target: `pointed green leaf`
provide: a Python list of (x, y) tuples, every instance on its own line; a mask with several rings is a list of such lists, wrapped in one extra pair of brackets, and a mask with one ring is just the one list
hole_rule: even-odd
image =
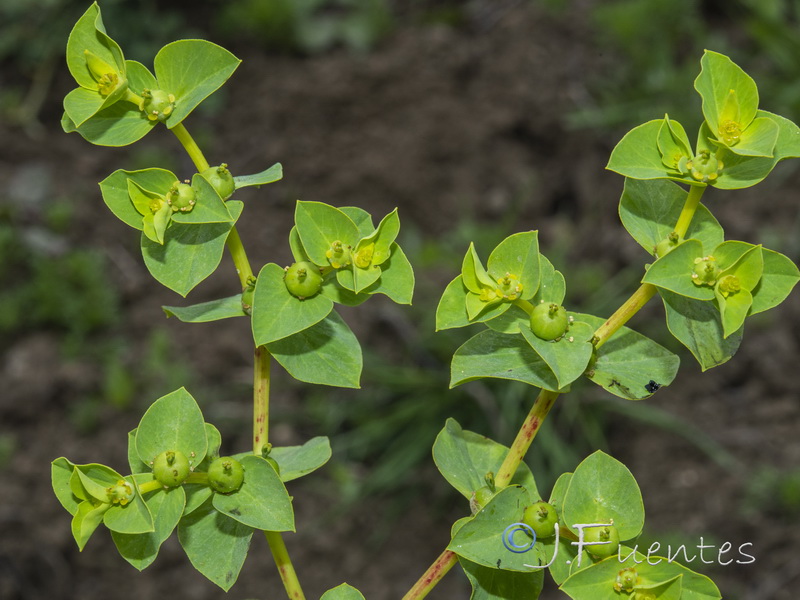
[[(556, 543), (555, 537), (541, 540), (545, 556), (545, 564), (550, 565), (549, 571), (556, 584), (560, 584), (570, 576), (570, 565), (576, 561), (577, 556), (576, 547), (571, 544), (572, 540), (564, 536), (559, 536), (558, 543)], [(555, 508), (559, 516), (559, 527), (566, 527), (563, 510), (563, 501), (569, 486), (573, 473), (563, 473), (555, 482), (548, 502)]]
[(194, 224), (217, 223), (227, 223), (233, 220), (226, 204), (207, 180), (199, 174), (195, 172), (191, 184), (196, 194), (196, 203), (190, 212), (174, 212), (172, 219), (178, 223)]
[(70, 481), (75, 465), (65, 458), (61, 457), (51, 462), (51, 481), (54, 492), (57, 498), (61, 504), (71, 515), (75, 515), (82, 500), (75, 496), (70, 485)]
[(70, 33), (67, 43), (66, 58), (69, 71), (81, 87), (97, 90), (98, 86), (88, 67), (84, 52), (88, 50), (101, 60), (123, 72), (125, 61), (119, 45), (106, 34), (99, 6), (94, 2), (76, 23)]
[[(544, 554), (540, 544), (536, 544), (527, 552), (513, 552), (505, 546), (504, 541), (507, 527), (521, 521), (526, 506), (534, 502), (535, 498), (524, 487), (513, 485), (500, 490), (471, 520), (467, 522), (456, 532), (447, 548), (459, 556), (486, 567), (528, 573), (532, 570), (527, 565), (544, 564)], [(516, 534), (521, 538), (524, 533)]]
[(717, 291), (717, 301), (719, 308), (723, 326), (723, 335), (726, 339), (741, 329), (747, 316), (752, 304), (752, 296), (749, 291), (743, 289), (725, 298)]
[(364, 291), (370, 294), (382, 293), (398, 304), (411, 304), (415, 283), (414, 272), (408, 259), (399, 245), (393, 243), (390, 250), (390, 259), (381, 265), (381, 275), (377, 282)]
[[(673, 231), (685, 202), (688, 193), (675, 183), (664, 180), (644, 180), (626, 179), (619, 207), (620, 218), (625, 228), (643, 248), (653, 255), (655, 246)], [(694, 238), (700, 241), (704, 248), (714, 248), (724, 241), (724, 231), (716, 219), (704, 205), (700, 204), (685, 236), (686, 239)]]
[(544, 361), (533, 350), (521, 335), (505, 335), (489, 329), (472, 337), (457, 350), (452, 359), (450, 387), (485, 377), (515, 380), (523, 382), (533, 386), (551, 390), (559, 390), (557, 378)]
[[(653, 381), (661, 386), (669, 385), (676, 375), (680, 361), (677, 356), (647, 337), (624, 326), (608, 341), (596, 350), (596, 361), (590, 365), (587, 377), (614, 395), (630, 400), (640, 400), (652, 395), (647, 386)], [(575, 320), (587, 323), (595, 329), (604, 323), (604, 319), (587, 314), (571, 313)]]
[(105, 526), (111, 531), (126, 534), (143, 534), (154, 531), (154, 521), (149, 509), (137, 487), (133, 477), (129, 476), (124, 479), (137, 490), (132, 500), (125, 506), (115, 504), (109, 510), (105, 512), (103, 520)]
[(777, 124), (767, 117), (759, 117), (754, 120), (745, 131), (742, 132), (739, 142), (734, 146), (728, 147), (717, 141), (712, 140), (714, 143), (727, 148), (735, 154), (740, 156), (773, 158), (773, 152), (779, 133), (779, 128)]
[(443, 293), (436, 310), (436, 331), (447, 329), (467, 326), (471, 323), (467, 314), (465, 302), (466, 296), (469, 292), (463, 282), (462, 275), (459, 275), (448, 284)]
[(787, 158), (795, 158), (800, 157), (800, 128), (792, 121), (783, 117), (764, 110), (758, 110), (757, 117), (766, 117), (773, 121), (778, 127), (778, 135), (773, 152), (774, 163)]
[(465, 297), (465, 305), (468, 319), (472, 322), (479, 322), (486, 321), (506, 312), (511, 306), (510, 302), (503, 301), (500, 296), (488, 301), (484, 301), (479, 295), (470, 292)]
[[(482, 435), (464, 429), (452, 418), (448, 418), (444, 427), (437, 436), (433, 449), (434, 462), (445, 479), (460, 493), (467, 499), (471, 499), (475, 491), (486, 485), (486, 477), (488, 473), (496, 474), (508, 453), (508, 448)], [(521, 463), (513, 478), (512, 483), (524, 486), (533, 497), (539, 495), (533, 476), (525, 463)]]
[(469, 291), (475, 294), (480, 294), (484, 288), (495, 289), (498, 285), (489, 275), (478, 256), (473, 243), (471, 243), (463, 260), (461, 273), (463, 282)]
[[(227, 237), (233, 225), (232, 222), (199, 226), (174, 223), (170, 227), (164, 245), (160, 245), (143, 236), (141, 242), (143, 256), (146, 266), (155, 279), (170, 289), (184, 297), (198, 284), (212, 273), (221, 261)], [(234, 219), (238, 219), (243, 207), (241, 202), (229, 201), (227, 205)]]
[(364, 596), (355, 588), (345, 583), (332, 589), (327, 591), (321, 596), (320, 600), (364, 600)]
[(634, 128), (626, 134), (613, 150), (606, 168), (625, 176), (635, 179), (649, 179), (670, 178), (667, 170), (662, 161), (658, 146), (659, 132), (664, 121), (660, 119), (650, 121)]
[(591, 341), (594, 334), (594, 328), (585, 323), (575, 322), (570, 325), (568, 332), (559, 341), (545, 341), (538, 337), (527, 327), (520, 327), (520, 332), (527, 342), (549, 367), (557, 379), (559, 388), (564, 388), (583, 374), (592, 356), (593, 348)]
[(681, 243), (664, 256), (655, 261), (646, 272), (641, 282), (656, 286), (687, 297), (707, 301), (714, 299), (714, 289), (708, 286), (695, 284), (692, 275), (694, 273), (695, 261), (704, 257), (703, 244), (697, 239), (688, 239)]
[(175, 96), (175, 108), (166, 121), (167, 127), (172, 128), (179, 124), (206, 98), (223, 85), (236, 69), (241, 61), (228, 51), (217, 45), (204, 40), (181, 40), (168, 44), (159, 50), (154, 59), (155, 74), (160, 88)]
[(380, 265), (389, 259), (391, 253), (391, 249), (399, 232), (400, 222), (396, 207), (392, 212), (385, 216), (381, 221), (375, 231), (364, 237), (360, 240), (356, 248), (356, 254), (360, 250), (374, 243), (371, 261), (371, 265)]
[[(375, 283), (381, 277), (381, 268), (376, 265), (371, 265), (366, 268), (357, 267), (355, 264), (351, 266), (351, 270), (342, 270), (338, 271), (337, 276), (341, 274), (344, 275), (348, 273), (352, 274), (352, 290), (357, 294), (363, 292)], [(338, 279), (341, 283), (343, 279)], [(349, 286), (343, 284), (346, 288)]]
[(172, 533), (176, 527), (184, 511), (186, 496), (183, 485), (166, 490), (162, 489), (148, 494), (146, 499), (147, 505), (153, 517), (154, 531), (141, 534), (126, 534), (112, 531), (111, 535), (118, 550), (123, 558), (140, 571), (152, 564), (155, 559), (162, 544)]
[(701, 60), (701, 71), (693, 85), (702, 98), (702, 110), (705, 118), (715, 136), (719, 136), (719, 131), (726, 121), (735, 121), (743, 132), (756, 116), (759, 100), (756, 84), (743, 70), (726, 56), (716, 52), (706, 50)]
[(284, 281), (285, 270), (271, 262), (262, 268), (258, 276), (253, 298), (252, 317), (252, 328), (256, 347), (283, 339), (308, 328), (319, 322), (327, 316), (333, 308), (333, 301), (322, 293), (301, 300), (289, 292)]
[(720, 278), (729, 275), (734, 275), (738, 278), (742, 288), (749, 291), (755, 287), (761, 278), (763, 270), (763, 261), (761, 247), (743, 242), (733, 241), (728, 241), (717, 247), (714, 251), (714, 255), (721, 269)]
[[(151, 121), (146, 118), (136, 104), (124, 101), (119, 101), (101, 110), (85, 122), (78, 128), (66, 113), (62, 119), (62, 126), (67, 133), (76, 131), (89, 142), (97, 145), (115, 147), (129, 145), (139, 140), (158, 124), (158, 121)], [(135, 61), (127, 60), (126, 65), (129, 88), (135, 90), (152, 89), (158, 86), (155, 78), (144, 65)]]
[(79, 127), (105, 107), (113, 104), (114, 98), (102, 96), (98, 91), (81, 87), (74, 89), (65, 96), (64, 101), (64, 109), (66, 114), (75, 127)]
[(193, 566), (208, 579), (226, 591), (230, 589), (236, 581), (247, 555), (253, 533), (253, 529), (217, 511), (209, 498), (204, 504), (181, 519), (178, 526), (178, 538)]
[(563, 501), (563, 518), (570, 530), (577, 535), (578, 531), (572, 524), (614, 523), (622, 541), (632, 539), (641, 533), (644, 523), (644, 507), (641, 493), (634, 477), (625, 465), (601, 451), (596, 451), (577, 466), (572, 476)]
[(794, 287), (800, 280), (800, 272), (794, 262), (784, 255), (762, 247), (763, 268), (762, 277), (758, 283), (752, 290), (753, 301), (750, 311), (750, 315), (765, 311), (778, 305), (789, 295)]
[(325, 277), (320, 293), (329, 298), (335, 303), (343, 304), (349, 306), (357, 306), (369, 299), (372, 288), (361, 293), (357, 294), (350, 289), (343, 287), (338, 280), (340, 274), (346, 273), (350, 273), (349, 269), (342, 269), (337, 272), (335, 277)]
[(269, 168), (259, 173), (248, 175), (234, 177), (235, 190), (251, 186), (259, 186), (275, 182), (282, 179), (283, 175), (283, 171), (281, 163), (276, 163)]
[(71, 522), (71, 528), (73, 536), (81, 552), (91, 536), (103, 520), (103, 515), (112, 505), (103, 503), (95, 506), (91, 501), (84, 501), (79, 504)]
[(96, 463), (81, 465), (75, 465), (75, 472), (78, 476), (81, 486), (90, 497), (99, 502), (106, 503), (110, 502), (107, 488), (114, 486), (124, 478), (118, 472), (104, 465)]
[(214, 508), (233, 519), (256, 529), (272, 531), (294, 531), (294, 517), (289, 495), (274, 468), (264, 459), (259, 456), (248, 455), (240, 459), (244, 472), (244, 481), (240, 489), (229, 494), (214, 493), (212, 501)]
[(128, 171), (120, 169), (114, 172), (99, 183), (102, 196), (105, 203), (114, 215), (128, 225), (142, 231), (142, 217), (146, 209), (149, 213), (149, 206), (144, 205), (137, 209), (133, 202), (129, 193), (129, 181), (134, 182), (140, 189), (153, 191), (160, 190), (168, 190), (178, 179), (173, 173), (164, 169), (151, 168), (137, 171)]
[(181, 322), (192, 323), (204, 323), (229, 318), (247, 316), (242, 307), (241, 294), (230, 297), (206, 302), (184, 307), (172, 306), (161, 306), (167, 317), (177, 317)]
[(357, 225), (360, 237), (365, 237), (371, 234), (375, 229), (372, 219), (372, 216), (365, 210), (359, 207), (351, 206), (347, 206), (338, 208), (344, 213)]
[(297, 201), (295, 216), (296, 227), (304, 248), (308, 255), (315, 264), (322, 266), (330, 264), (326, 253), (330, 250), (332, 242), (339, 241), (344, 245), (354, 247), (359, 238), (358, 226), (343, 212), (332, 206), (319, 202)]
[(194, 399), (183, 387), (156, 400), (144, 414), (137, 429), (136, 438), (136, 450), (141, 460), (147, 464), (164, 451), (181, 451), (196, 465), (206, 456), (208, 445), (202, 412)]
[(534, 296), (539, 287), (540, 281), (540, 265), (538, 235), (538, 231), (528, 231), (514, 234), (506, 238), (492, 251), (487, 262), (488, 273), (498, 282), (508, 274), (515, 275), (522, 289), (518, 297), (527, 300)]
[(529, 600), (538, 598), (543, 588), (544, 570), (538, 570), (527, 573), (489, 568), (459, 557), (459, 562), (472, 586), (472, 593), (469, 600)]
[(293, 226), (289, 235), (289, 243), (291, 252), (295, 262), (310, 262), (310, 259), (303, 246), (298, 233), (296, 226)]
[(136, 427), (128, 433), (127, 456), (129, 467), (132, 474), (146, 474), (151, 477), (152, 468), (149, 464), (145, 464), (140, 458), (136, 450)]
[(299, 446), (273, 447), (269, 456), (277, 461), (280, 467), (280, 478), (284, 483), (304, 476), (318, 469), (328, 462), (331, 456), (331, 450), (329, 438), (320, 436), (311, 439)]
[(682, 125), (676, 121), (669, 119), (668, 115), (666, 115), (659, 129), (657, 141), (658, 149), (661, 155), (662, 164), (668, 169), (679, 172), (682, 170), (682, 164), (691, 159), (693, 155), (688, 137)]
[(664, 303), (667, 319), (667, 326), (674, 337), (690, 350), (700, 365), (703, 371), (727, 362), (738, 350), (742, 337), (741, 329), (733, 335), (723, 338), (723, 328), (720, 313), (715, 303), (694, 300), (663, 290), (660, 294)]
[(267, 349), (292, 377), (305, 382), (343, 387), (358, 388), (363, 361), (360, 345), (354, 334), (336, 311), (332, 311), (327, 317), (310, 328), (278, 341), (267, 344)]

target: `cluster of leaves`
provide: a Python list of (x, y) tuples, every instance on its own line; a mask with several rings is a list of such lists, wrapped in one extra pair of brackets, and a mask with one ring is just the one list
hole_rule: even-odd
[[(558, 513), (558, 535), (535, 540), (525, 553), (512, 551), (503, 541), (509, 526), (523, 521), (525, 508), (544, 498), (529, 469), (523, 465), (517, 471), (510, 485), (494, 493), (472, 516), (461, 519), (454, 524), (448, 549), (455, 553), (473, 588), (473, 600), (537, 598), (542, 589), (545, 567), (563, 592), (576, 599), (618, 600), (621, 590), (614, 588), (624, 569), (635, 566), (635, 575), (627, 593), (641, 592), (658, 599), (701, 598), (706, 600), (722, 598), (719, 591), (709, 579), (667, 558), (650, 556), (648, 561), (631, 545), (641, 533), (644, 523), (644, 506), (638, 485), (628, 468), (599, 450), (577, 465), (575, 472), (562, 474), (554, 485), (548, 501)], [(506, 447), (478, 434), (464, 430), (451, 418), (438, 436), (433, 449), (434, 461), (445, 479), (474, 506), (475, 494), (498, 469), (508, 451)], [(575, 543), (580, 534), (577, 524), (613, 523), (623, 544), (613, 555), (606, 558), (596, 557), (582, 548), (580, 558)]]
[[(647, 337), (625, 327), (608, 343), (598, 348), (593, 347), (594, 332), (605, 320), (589, 314), (569, 313), (570, 324), (564, 335), (555, 340), (544, 340), (531, 330), (531, 313), (541, 303), (561, 305), (566, 294), (565, 278), (539, 250), (537, 231), (514, 234), (503, 241), (491, 252), (485, 269), (471, 245), (462, 265), (462, 273), (446, 287), (437, 309), (436, 324), (439, 330), (483, 322), (488, 328), (469, 339), (455, 352), (451, 366), (451, 387), (485, 377), (517, 380), (542, 389), (565, 392), (572, 382), (584, 375), (613, 394), (631, 400), (639, 400), (651, 396), (654, 390), (651, 381), (666, 386), (674, 379), (679, 363), (678, 357)], [(511, 282), (511, 294), (504, 292), (507, 281)]]
[[(143, 416), (137, 428), (128, 434), (128, 459), (131, 475), (123, 476), (112, 468), (101, 464), (76, 465), (62, 457), (52, 462), (52, 480), (55, 494), (65, 509), (73, 515), (72, 534), (81, 550), (101, 523), (109, 530), (121, 556), (140, 571), (155, 561), (160, 547), (177, 527), (179, 540), (195, 568), (223, 589), (229, 589), (235, 582), (246, 557), (254, 530), (294, 531), (293, 509), (284, 483), (306, 475), (325, 464), (331, 455), (328, 438), (313, 438), (301, 446), (271, 448), (266, 457), (246, 453), (234, 455), (244, 469), (244, 480), (239, 489), (229, 493), (218, 492), (208, 484), (207, 468), (220, 455), (221, 435), (214, 426), (205, 422), (201, 411), (193, 397), (182, 388), (157, 400)], [(163, 486), (154, 476), (153, 463), (157, 456), (169, 451), (182, 453), (191, 459), (191, 473), (184, 483), (171, 487)]]

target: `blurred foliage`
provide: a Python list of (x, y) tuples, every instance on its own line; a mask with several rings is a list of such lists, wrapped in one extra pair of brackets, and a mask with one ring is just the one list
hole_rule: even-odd
[(765, 109), (794, 118), (800, 113), (800, 63), (797, 58), (800, 47), (800, 0), (612, 0), (594, 3), (590, 16), (595, 45), (601, 53), (605, 67), (587, 75), (586, 88), (578, 108), (568, 119), (570, 126), (600, 129), (627, 127), (631, 123), (662, 117), (665, 112), (692, 127), (699, 126), (699, 98), (686, 96), (686, 86), (692, 82), (697, 70), (697, 58), (705, 47), (727, 54), (747, 71), (756, 73)]
[(765, 466), (755, 471), (748, 479), (742, 500), (742, 511), (748, 516), (768, 514), (790, 519), (794, 521), (800, 514), (800, 468), (794, 467), (781, 469), (773, 466)]

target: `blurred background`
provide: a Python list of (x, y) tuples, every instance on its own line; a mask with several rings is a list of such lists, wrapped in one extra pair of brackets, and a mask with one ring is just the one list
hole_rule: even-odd
[[(800, 0), (267, 0), (211, 1), (99, 0), (107, 30), (129, 57), (150, 65), (157, 49), (178, 37), (205, 37), (234, 51), (244, 62), (230, 81), (186, 121), (211, 163), (227, 162), (236, 175), (259, 171), (280, 160), (285, 180), (239, 196), (249, 213), (239, 226), (254, 269), (267, 262), (290, 263), (287, 239), (296, 198), (363, 207), (379, 217), (399, 205), (402, 224), (400, 240), (417, 272), (414, 306), (399, 307), (380, 296), (344, 315), (367, 350), (360, 391), (295, 384), (275, 366), (270, 440), (277, 445), (299, 444), (316, 435), (331, 436), (334, 457), (324, 469), (291, 485), (299, 531), (286, 540), (309, 599), (346, 580), (372, 600), (400, 598), (448, 543), (450, 523), (468, 513), (468, 504), (441, 479), (431, 459), (431, 445), (447, 417), (508, 445), (537, 391), (508, 382), (476, 382), (448, 391), (449, 357), (476, 329), (433, 333), (435, 305), (472, 239), (484, 257), (505, 235), (539, 228), (542, 250), (567, 277), (567, 308), (607, 317), (636, 287), (648, 256), (624, 231), (615, 213), (623, 179), (604, 169), (610, 150), (628, 129), (666, 113), (696, 132), (701, 105), (692, 85), (704, 47), (728, 54), (757, 80), (762, 108), (800, 120)], [(176, 598), (280, 598), (283, 592), (265, 542), (257, 536), (239, 581), (227, 596), (192, 569), (173, 536), (144, 575), (118, 557), (109, 535), (100, 529), (81, 554), (70, 537), (69, 518), (50, 491), (49, 462), (58, 456), (126, 469), (126, 436), (153, 400), (185, 384), (220, 430), (228, 453), (249, 447), (252, 340), (245, 319), (191, 326), (165, 319), (160, 305), (199, 302), (233, 294), (239, 285), (229, 259), (185, 301), (152, 280), (141, 262), (137, 233), (115, 219), (103, 204), (96, 184), (114, 170), (161, 166), (187, 178), (194, 170), (174, 137), (160, 129), (129, 148), (104, 150), (60, 130), (61, 99), (73, 86), (63, 56), (67, 34), (89, 3), (70, 0), (0, 0), (0, 564), (0, 598), (13, 600), (170, 596)], [(800, 580), (800, 416), (796, 377), (800, 346), (800, 304), (796, 293), (779, 308), (749, 321), (741, 351), (732, 361), (705, 374), (667, 332), (658, 300), (630, 324), (681, 355), (683, 365), (675, 383), (644, 403), (624, 403), (585, 381), (559, 400), (527, 458), (542, 491), (597, 448), (625, 462), (641, 484), (648, 518), (641, 544), (751, 544), (756, 563), (744, 566), (689, 565), (713, 577), (727, 600), (794, 600)], [(783, 163), (756, 189), (705, 195), (730, 238), (762, 243), (800, 262), (800, 175), (795, 164)], [(436, 599), (469, 598), (468, 582), (456, 569), (429, 597)], [(564, 598), (548, 580), (546, 598)]]

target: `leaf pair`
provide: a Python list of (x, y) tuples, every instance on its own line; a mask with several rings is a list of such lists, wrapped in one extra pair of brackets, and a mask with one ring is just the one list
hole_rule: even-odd
[[(64, 101), (65, 113), (61, 123), (66, 132), (76, 131), (93, 144), (109, 146), (124, 146), (141, 139), (161, 120), (171, 129), (181, 123), (201, 102), (225, 83), (241, 61), (225, 49), (204, 40), (180, 40), (167, 45), (158, 52), (154, 60), (155, 76), (141, 63), (125, 59), (121, 49), (105, 32), (99, 8), (96, 1), (77, 22), (70, 35), (67, 46), (67, 65), (80, 87), (68, 94)], [(160, 95), (169, 107), (155, 118), (152, 111), (160, 108)]]

